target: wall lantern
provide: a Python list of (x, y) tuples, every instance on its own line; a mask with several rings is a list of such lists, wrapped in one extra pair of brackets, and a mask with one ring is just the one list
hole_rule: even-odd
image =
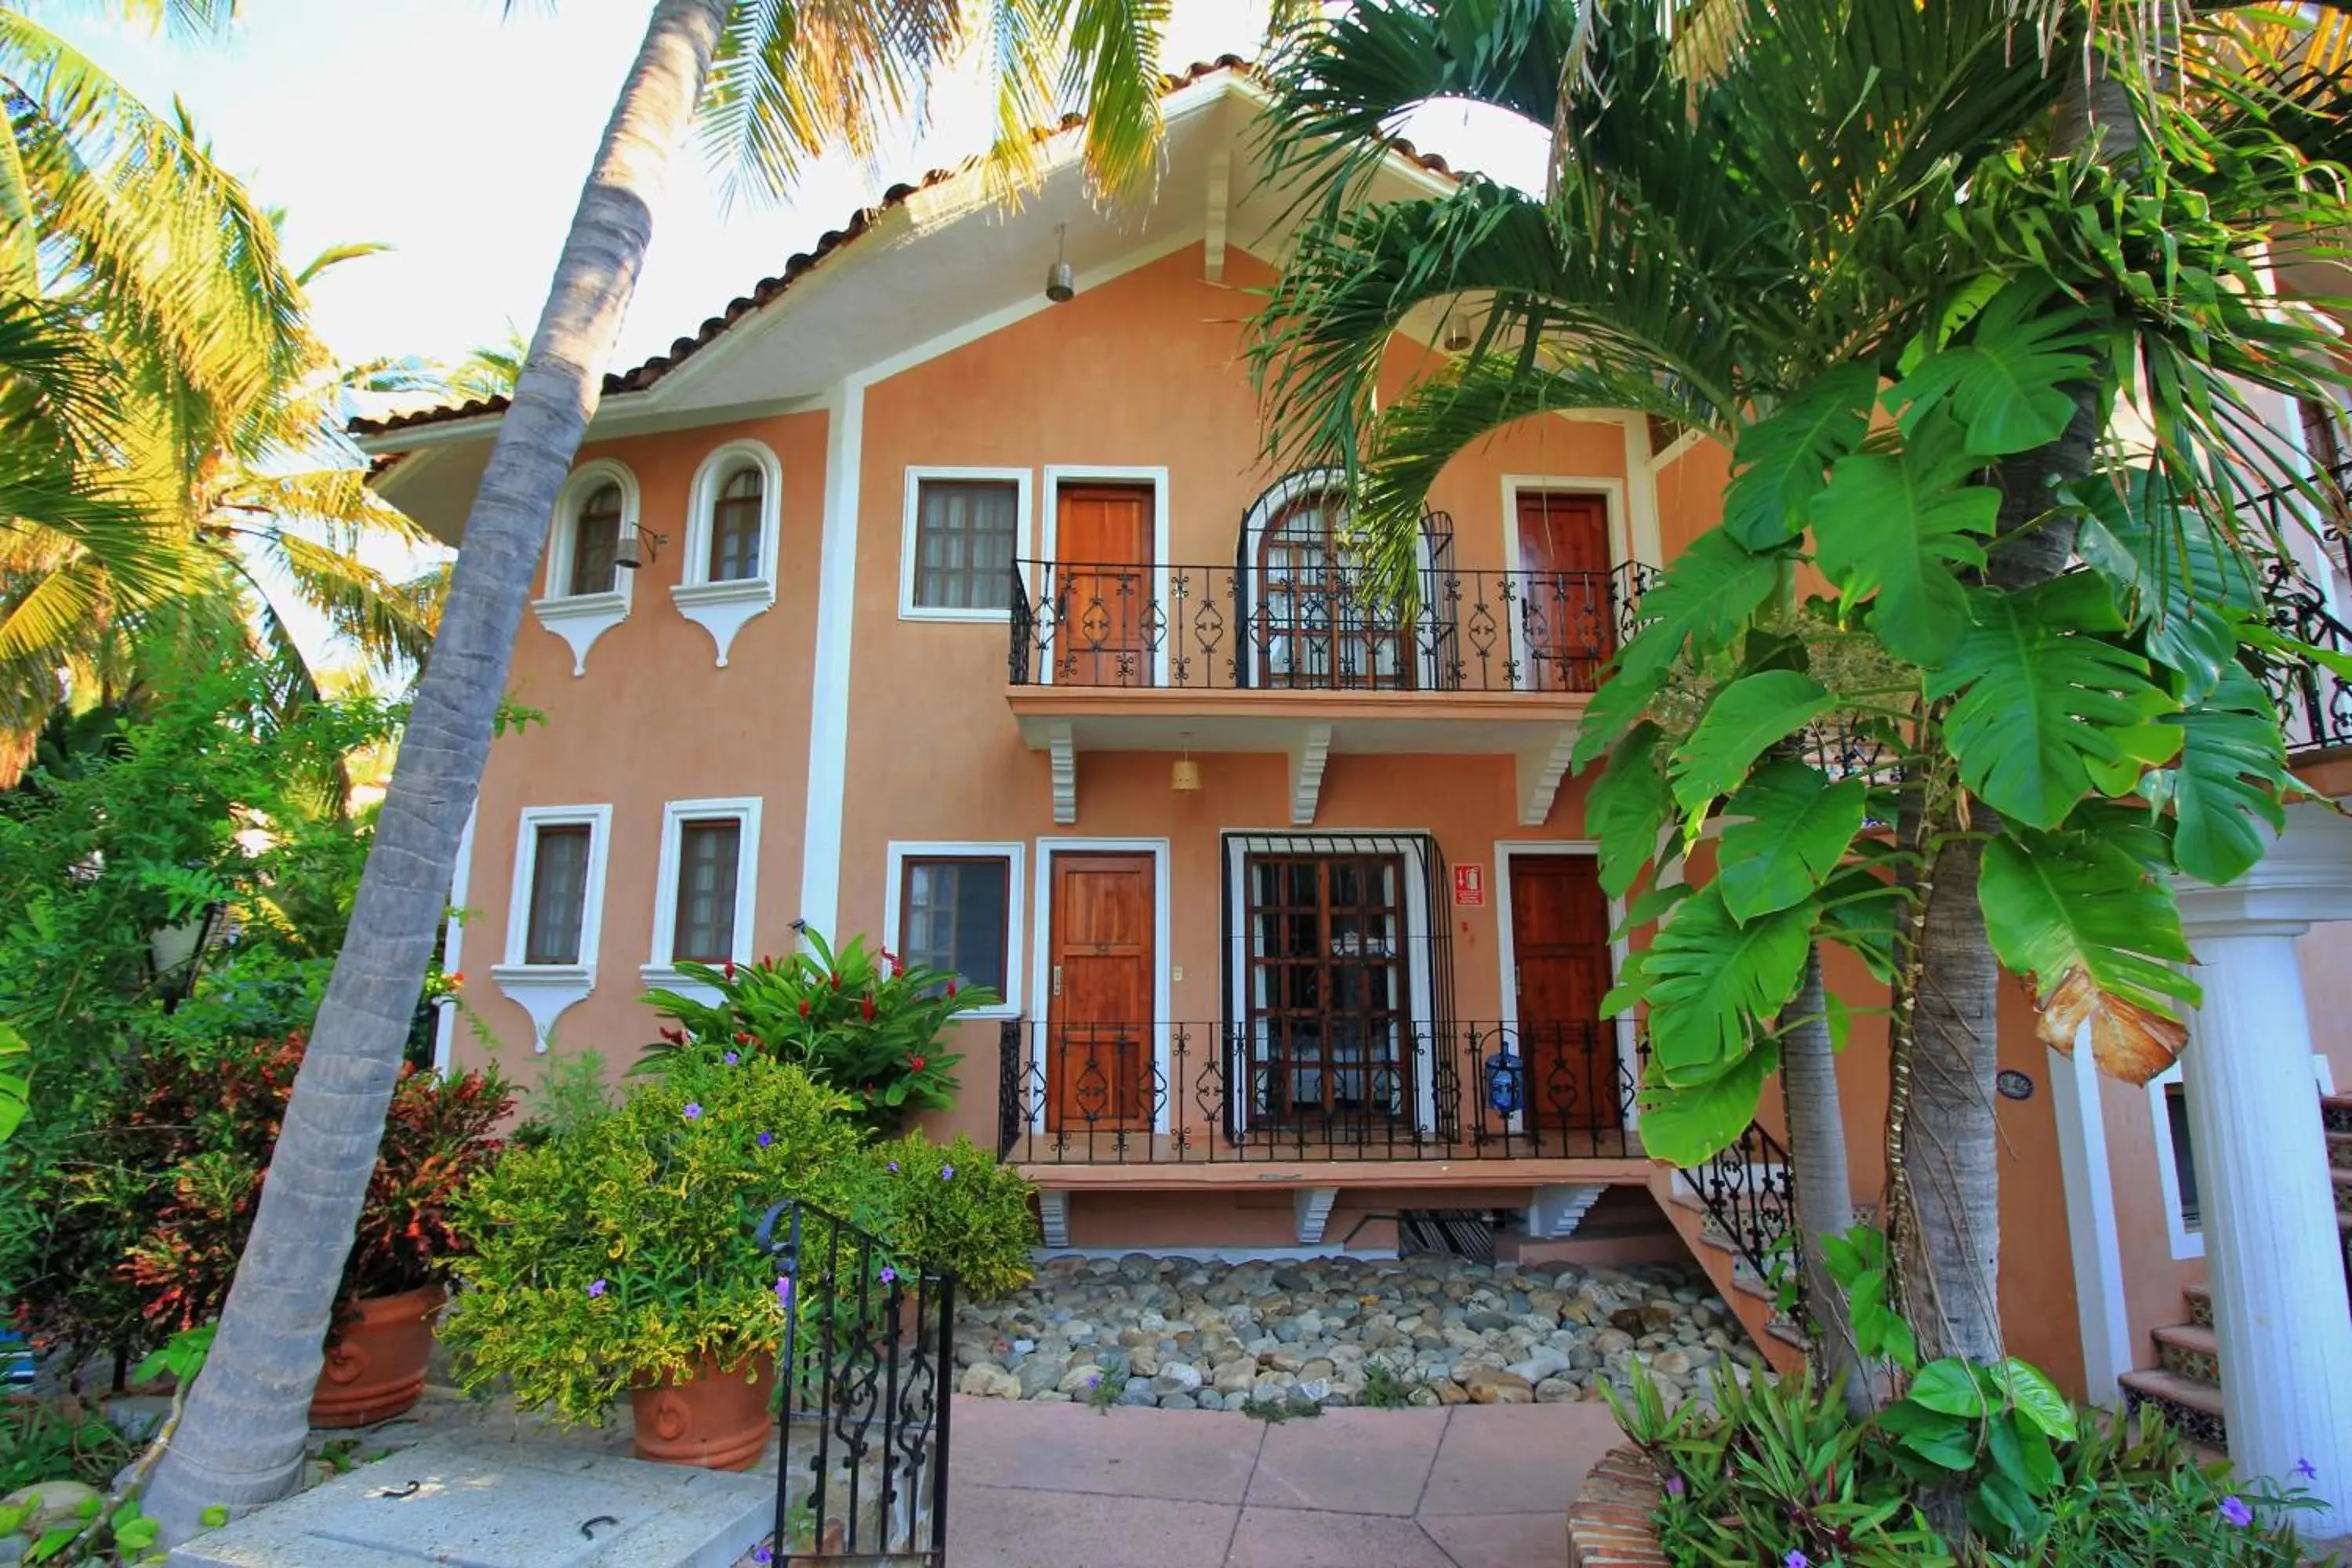
[(617, 568), (635, 571), (642, 567), (658, 549), (670, 542), (667, 534), (653, 532), (640, 524), (623, 532), (614, 546), (614, 563)]
[(1521, 1111), (1525, 1102), (1525, 1070), (1521, 1059), (1505, 1045), (1484, 1063), (1485, 1090), (1488, 1104), (1498, 1114), (1507, 1117)]
[(1450, 313), (1444, 320), (1441, 335), (1441, 346), (1446, 353), (1460, 353), (1468, 352), (1473, 345), (1474, 338), (1469, 321), (1458, 313)]
[[(1189, 747), (1186, 747), (1171, 768), (1171, 791), (1180, 794), (1199, 793), (1202, 788), (1202, 778), (1199, 764), (1189, 756)], [(1182, 738), (1189, 740), (1189, 732)]]
[(216, 900), (207, 902), (197, 916), (175, 924), (158, 927), (149, 932), (151, 966), (168, 1014), (193, 991), (205, 952), (220, 941), (228, 923), (226, 904)]
[(1066, 302), (1076, 296), (1074, 268), (1066, 257), (1066, 224), (1057, 226), (1057, 258), (1049, 269), (1045, 293), (1049, 301), (1057, 303)]

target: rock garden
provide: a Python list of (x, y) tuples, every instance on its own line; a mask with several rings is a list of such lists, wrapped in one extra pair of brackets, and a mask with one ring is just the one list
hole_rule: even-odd
[(1223, 1263), (1133, 1254), (1118, 1258), (1059, 1258), (1042, 1266), (1031, 1283), (1000, 1299), (961, 1308), (954, 1338), (960, 1392), (973, 1396), (1221, 1411), (1264, 1406), (1548, 1403), (1601, 1399), (1605, 1384), (1625, 1388), (1638, 1362), (1669, 1400), (1709, 1398), (1709, 1369), (1727, 1363), (1740, 1382), (1761, 1360), (1724, 1303), (1695, 1271), (1655, 1264), (1617, 1268), (1481, 1264), (1441, 1256)]

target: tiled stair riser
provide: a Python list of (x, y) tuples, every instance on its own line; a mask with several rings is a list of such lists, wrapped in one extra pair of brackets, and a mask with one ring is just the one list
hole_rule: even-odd
[(2215, 1352), (2169, 1342), (2160, 1342), (2158, 1348), (2160, 1363), (2165, 1370), (2193, 1380), (2218, 1384), (2220, 1381), (2218, 1357)]
[(2210, 1293), (2201, 1289), (2189, 1293), (2188, 1298), (2190, 1313), (2190, 1322), (2197, 1326), (2210, 1329), (2214, 1326), (2213, 1312)]

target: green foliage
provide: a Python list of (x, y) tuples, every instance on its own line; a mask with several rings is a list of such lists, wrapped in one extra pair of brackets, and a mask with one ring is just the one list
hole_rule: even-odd
[(1030, 1206), (1033, 1189), (1020, 1173), (961, 1135), (945, 1147), (915, 1133), (875, 1146), (871, 1159), (884, 1174), (878, 1201), (892, 1249), (904, 1257), (954, 1271), (961, 1293), (982, 1301), (1005, 1295), (1032, 1278), (1031, 1251), (1038, 1238)]
[(781, 1346), (785, 1322), (772, 1263), (753, 1244), (754, 1226), (768, 1205), (789, 1196), (875, 1231), (882, 1216), (868, 1154), (845, 1096), (817, 1085), (801, 1069), (753, 1053), (735, 1065), (698, 1053), (679, 1053), (660, 1078), (639, 1083), (613, 1114), (552, 1135), (536, 1148), (513, 1147), (462, 1195), (456, 1216), (459, 1239), (472, 1249), (455, 1265), (464, 1288), (440, 1327), (469, 1392), (506, 1376), (520, 1405), (544, 1408), (562, 1423), (600, 1423), (606, 1408), (639, 1378), (681, 1378), (706, 1357), (734, 1369)]
[[(134, 1455), (134, 1447), (103, 1414), (73, 1402), (26, 1399), (0, 1402), (0, 1495), (45, 1480), (71, 1479), (101, 1489), (110, 1485), (115, 1475)], [(7, 1533), (4, 1511), (0, 1511), (0, 1538)]]
[(588, 1050), (551, 1055), (545, 1059), (527, 1104), (527, 1115), (513, 1129), (513, 1142), (526, 1147), (537, 1147), (553, 1138), (577, 1130), (611, 1113), (614, 1098), (602, 1053)]
[(1859, 447), (1869, 425), (1871, 402), (1877, 391), (1877, 377), (1871, 366), (1855, 363), (1832, 370), (1742, 433), (1735, 458), (1736, 469), (1723, 497), (1725, 529), (1733, 540), (1750, 550), (1768, 550), (1796, 538), (1807, 530), (1811, 500), (1824, 488), (1826, 469)]
[(1675, 801), (1685, 812), (1699, 809), (1737, 788), (1765, 752), (1829, 709), (1834, 701), (1827, 689), (1809, 675), (1788, 669), (1768, 669), (1742, 675), (1721, 689), (1674, 757), (1673, 784)]
[(1813, 768), (1784, 760), (1754, 771), (1727, 803), (1724, 814), (1732, 821), (1723, 836), (1719, 880), (1727, 914), (1742, 922), (1796, 905), (1814, 894), (1841, 864), (1861, 827), (1868, 803), (1868, 786), (1857, 778), (1832, 783)]
[(1913, 663), (1933, 663), (1944, 658), (1961, 639), (1968, 624), (1966, 598), (1956, 572), (1985, 565), (1983, 542), (1994, 529), (2000, 495), (1990, 487), (1969, 483), (1978, 465), (1961, 447), (1955, 426), (1933, 419), (1900, 451), (1870, 450), (1839, 460), (1829, 485), (1813, 498), (1811, 518), (1820, 567), (1837, 585), (1848, 609), (1874, 595), (1872, 628), (1891, 653)]
[(1412, 1384), (1386, 1362), (1374, 1357), (1364, 1361), (1362, 1384), (1354, 1402), (1357, 1405), (1382, 1409), (1404, 1408), (1410, 1405)]
[(1653, 1061), (1660, 1085), (1671, 1089), (1695, 1088), (1715, 1081), (1738, 1065), (1750, 1047), (1752, 1021), (1772, 1018), (1796, 992), (1805, 963), (1813, 913), (1807, 905), (1761, 916), (1742, 926), (1729, 913), (1720, 884), (1714, 883), (1674, 907), (1649, 947), (1626, 965), (1625, 977), (1603, 1002), (1603, 1016), (1615, 1016), (1640, 1001), (1650, 1008)]
[(805, 931), (806, 950), (747, 964), (681, 963), (678, 971), (719, 993), (717, 1004), (704, 1004), (673, 991), (651, 991), (645, 998), (661, 1016), (676, 1020), (633, 1070), (660, 1073), (681, 1053), (761, 1055), (800, 1068), (817, 1082), (848, 1096), (859, 1120), (877, 1132), (895, 1132), (916, 1111), (945, 1110), (955, 1103), (955, 1068), (963, 1056), (939, 1049), (940, 1036), (959, 1015), (996, 1004), (996, 993), (919, 965), (909, 969), (887, 952), (868, 952), (864, 937), (852, 937), (837, 955), (815, 931)]
[(2112, 1003), (2168, 1016), (2174, 1003), (2197, 999), (2199, 987), (2175, 966), (2191, 959), (2173, 899), (2142, 862), (2110, 837), (2091, 829), (2005, 835), (1987, 847), (1978, 887), (1990, 942), (2005, 967), (2030, 979), (2046, 995), (2079, 971)]

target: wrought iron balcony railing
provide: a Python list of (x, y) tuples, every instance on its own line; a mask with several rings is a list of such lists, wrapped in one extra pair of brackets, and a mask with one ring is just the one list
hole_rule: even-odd
[[(2271, 663), (2262, 671), (2279, 705), (2287, 747), (2292, 755), (2352, 745), (2352, 681), (2324, 666)], [(2352, 463), (2315, 473), (2304, 483), (2282, 486), (2252, 498), (2248, 504), (2273, 539), (2289, 539), (2316, 528), (2325, 548), (2341, 552), (2347, 568), (2352, 568)], [(2274, 555), (2265, 568), (2263, 588), (2273, 628), (2300, 641), (2352, 658), (2352, 628), (2328, 608), (2327, 598), (2294, 559)]]
[(1217, 1163), (1610, 1157), (1639, 1152), (1628, 1140), (1638, 1068), (1611, 1023), (1539, 1026), (1456, 1024), (1334, 1016), (1318, 1026), (1165, 1023), (1055, 1025), (1035, 1020), (1007, 1020), (1000, 1034), (1000, 1152), (1023, 1164)]
[(1428, 570), (1410, 612), (1377, 591), (1368, 572), (1332, 559), (1307, 570), (1294, 565), (1155, 566), (1028, 560), (1013, 564), (1010, 679), (1014, 685), (1214, 689), (1591, 692), (1608, 659), (1638, 626), (1635, 605), (1654, 573), (1638, 563), (1605, 573)]

